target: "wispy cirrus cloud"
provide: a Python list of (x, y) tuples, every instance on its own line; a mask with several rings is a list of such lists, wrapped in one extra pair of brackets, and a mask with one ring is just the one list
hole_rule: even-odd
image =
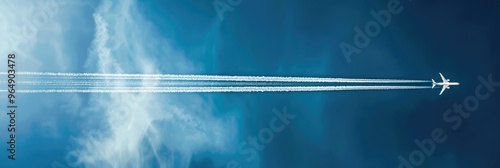
[[(84, 136), (77, 138), (77, 146), (75, 151), (78, 155), (78, 164), (92, 167), (188, 167), (191, 157), (195, 153), (203, 151), (226, 151), (225, 147), (231, 142), (235, 134), (235, 122), (231, 117), (223, 118), (218, 118), (214, 116), (211, 105), (207, 100), (197, 94), (179, 95), (166, 95), (143, 93), (134, 94), (113, 93), (104, 95), (92, 95), (89, 101), (95, 108), (88, 111), (97, 115), (90, 115), (88, 120), (103, 119), (105, 124), (103, 128), (96, 128), (103, 136), (93, 137)], [(193, 64), (187, 61), (181, 50), (177, 50), (168, 39), (161, 37), (155, 29), (153, 25), (140, 15), (133, 0), (119, 1), (104, 0), (93, 15), (96, 27), (95, 37), (85, 67), (91, 71), (96, 69), (100, 72), (107, 73), (169, 73), (176, 72), (193, 73), (198, 71)], [(157, 62), (162, 57), (167, 57), (168, 62)]]

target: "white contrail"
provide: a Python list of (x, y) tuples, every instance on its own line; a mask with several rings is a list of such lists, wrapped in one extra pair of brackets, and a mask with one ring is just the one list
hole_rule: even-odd
[[(148, 93), (167, 93), (190, 92), (297, 92), (320, 91), (361, 90), (382, 90), (405, 89), (426, 89), (430, 86), (386, 86), (382, 85), (374, 86), (367, 86), (368, 83), (378, 84), (411, 83), (415, 83), (430, 82), (426, 80), (383, 79), (336, 78), (304, 77), (264, 76), (231, 76), (209, 75), (183, 75), (161, 74), (117, 74), (95, 73), (63, 73), (41, 72), (15, 72), (21, 76), (24, 76), (16, 81), (21, 85), (16, 92), (19, 93), (137, 93), (141, 92)], [(363, 83), (364, 86), (324, 86), (310, 85), (314, 83)], [(0, 72), (0, 74), (7, 74), (4, 72)], [(6, 90), (1, 90), (1, 92), (6, 92)]]
[[(326, 91), (336, 91), (359, 90), (386, 90), (409, 89), (430, 89), (430, 86), (292, 86), (280, 87), (282, 86), (262, 87), (249, 86), (247, 87), (161, 87), (145, 88), (141, 87), (121, 89), (102, 89), (98, 88), (78, 89), (59, 89), (47, 90), (43, 89), (37, 90), (17, 90), (16, 93), (188, 93), (215, 92), (303, 92)], [(8, 92), (5, 90), (0, 90), (0, 92)]]
[[(224, 81), (247, 82), (299, 82), (322, 83), (420, 83), (429, 82), (429, 80), (415, 80), (393, 79), (370, 79), (348, 78), (331, 78), (309, 77), (295, 77), (273, 76), (233, 76), (211, 75), (186, 75), (164, 74), (120, 74), (98, 73), (71, 73), (37, 72), (16, 72), (16, 74), (31, 76), (37, 76), (61, 78), (68, 78), (91, 79), (114, 79), (125, 80), (129, 79), (152, 80), (174, 80), (197, 81)], [(0, 74), (7, 74), (4, 72), (0, 72)]]
[[(267, 82), (242, 82), (220, 81), (158, 81), (124, 80), (35, 80), (31, 79), (29, 80), (17, 81), (16, 83), (25, 85), (38, 86), (118, 86), (122, 85), (133, 86), (231, 86), (229, 85), (238, 86), (247, 86), (254, 85), (252, 86), (275, 85), (291, 84), (293, 83)], [(0, 83), (6, 83), (5, 81)]]

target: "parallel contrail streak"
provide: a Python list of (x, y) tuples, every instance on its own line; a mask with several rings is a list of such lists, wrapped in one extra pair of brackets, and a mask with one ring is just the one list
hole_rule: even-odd
[[(291, 83), (267, 82), (235, 82), (227, 81), (229, 82), (211, 81), (145, 81), (137, 80), (133, 81), (121, 80), (110, 81), (102, 80), (26, 80), (22, 81), (19, 81), (15, 83), (26, 85), (35, 86), (115, 86), (124, 85), (131, 86), (129, 85), (150, 86), (184, 86), (188, 85), (207, 86), (217, 85), (218, 86), (231, 86), (229, 85), (242, 86), (246, 85), (248, 86), (252, 85), (255, 86), (272, 85), (293, 84)], [(6, 83), (5, 81), (1, 83)]]
[[(415, 80), (393, 79), (369, 79), (347, 78), (330, 78), (308, 77), (294, 77), (272, 76), (233, 76), (211, 75), (185, 75), (163, 74), (120, 74), (98, 73), (64, 73), (42, 72), (16, 72), (16, 74), (31, 76), (37, 76), (61, 78), (93, 79), (102, 79), (106, 80), (111, 79), (125, 80), (129, 79), (152, 80), (173, 80), (196, 81), (224, 81), (247, 82), (299, 82), (322, 83), (418, 83), (431, 82), (428, 80)], [(7, 74), (4, 72), (0, 72), (0, 74)]]
[[(145, 88), (141, 87), (121, 89), (102, 89), (98, 88), (78, 89), (60, 89), (46, 90), (42, 89), (38, 90), (17, 90), (16, 93), (191, 93), (198, 92), (196, 93), (205, 92), (302, 92), (325, 91), (336, 91), (359, 90), (384, 90), (407, 89), (429, 89), (429, 86), (305, 86), (269, 87), (260, 87), (250, 86), (248, 87), (161, 87)], [(0, 90), (0, 92), (8, 92), (5, 90)]]

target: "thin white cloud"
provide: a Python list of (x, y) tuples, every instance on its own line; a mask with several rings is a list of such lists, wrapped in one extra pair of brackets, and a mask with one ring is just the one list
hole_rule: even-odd
[[(16, 71), (37, 71), (41, 72), (54, 71), (72, 71), (77, 69), (75, 61), (78, 56), (76, 52), (71, 50), (75, 47), (71, 43), (67, 43), (68, 37), (78, 38), (80, 34), (70, 34), (66, 31), (71, 25), (69, 21), (63, 17), (72, 13), (82, 13), (81, 5), (68, 5), (64, 2), (69, 0), (42, 0), (38, 1), (26, 0), (19, 0), (17, 1), (0, 1), (0, 39), (0, 55), (7, 55), (7, 53), (16, 53)], [(59, 135), (61, 129), (53, 129), (63, 121), (57, 119), (66, 112), (74, 112), (77, 108), (68, 108), (67, 111), (59, 110), (53, 110), (63, 106), (67, 106), (75, 101), (66, 101), (74, 96), (74, 94), (66, 94), (57, 96), (49, 95), (50, 99), (45, 98), (46, 95), (25, 95), (17, 97), (18, 103), (23, 104), (30, 102), (37, 102), (22, 107), (22, 111), (29, 113), (29, 115), (18, 115), (19, 122), (26, 123), (26, 128), (38, 127), (42, 128), (42, 134), (49, 133), (53, 135)], [(18, 133), (22, 135), (31, 134), (30, 129), (20, 129)], [(0, 59), (0, 63), (6, 65), (6, 59)], [(82, 20), (71, 20), (71, 23), (78, 23)], [(5, 118), (0, 118), (1, 123), (6, 123)], [(51, 115), (47, 115), (47, 110), (52, 110)], [(22, 76), (17, 76), (17, 80), (22, 79)], [(53, 123), (42, 123), (47, 120)]]
[[(203, 151), (225, 151), (225, 148), (235, 134), (235, 123), (231, 117), (223, 119), (214, 117), (210, 104), (197, 94), (175, 95), (166, 95), (143, 93), (133, 94), (114, 93), (105, 95), (100, 94), (91, 96), (89, 103), (99, 108), (92, 110), (96, 113), (104, 113), (107, 129), (97, 128), (103, 134), (100, 138), (81, 136), (78, 141), (80, 145), (75, 152), (79, 154), (79, 163), (88, 167), (188, 167), (193, 154)], [(176, 50), (167, 39), (163, 38), (155, 31), (154, 26), (143, 18), (135, 8), (135, 1), (131, 0), (117, 1), (104, 0), (94, 14), (96, 31), (90, 55), (85, 66), (91, 70), (94, 68), (103, 73), (155, 73), (176, 72), (180, 71), (188, 73), (196, 72), (196, 68), (186, 60), (181, 51)], [(169, 62), (158, 62), (156, 57), (167, 57)]]

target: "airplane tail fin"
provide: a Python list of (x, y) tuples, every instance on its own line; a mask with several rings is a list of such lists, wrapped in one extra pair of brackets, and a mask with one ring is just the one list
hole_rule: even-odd
[(436, 86), (436, 82), (432, 79), (431, 78), (432, 82), (432, 89)]

